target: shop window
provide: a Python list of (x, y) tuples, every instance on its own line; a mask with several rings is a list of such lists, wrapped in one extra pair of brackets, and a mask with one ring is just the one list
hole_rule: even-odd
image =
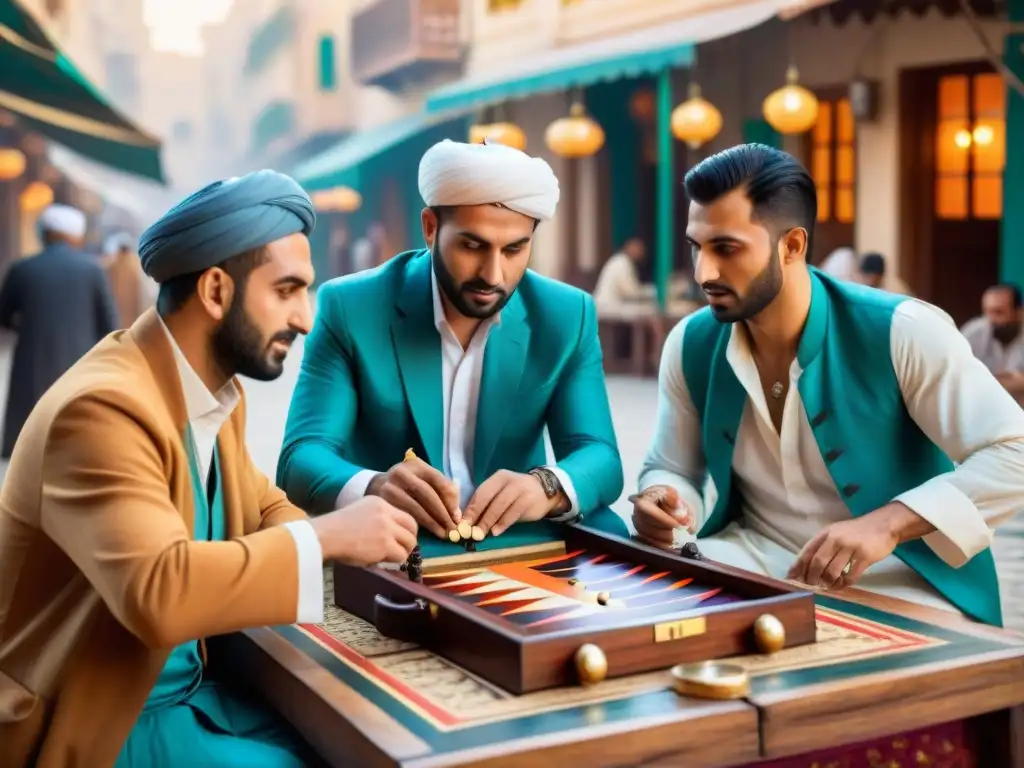
[(998, 73), (984, 73), (975, 75), (946, 75), (938, 82), (935, 167), (935, 216), (947, 220), (998, 219), (1002, 217), (1003, 200), (1002, 179), (1005, 162), (1005, 85)]
[(834, 221), (844, 224), (852, 224), (855, 217), (856, 167), (855, 122), (848, 98), (831, 100), (820, 99), (818, 119), (811, 133), (811, 151), (810, 170), (818, 191), (818, 222)]

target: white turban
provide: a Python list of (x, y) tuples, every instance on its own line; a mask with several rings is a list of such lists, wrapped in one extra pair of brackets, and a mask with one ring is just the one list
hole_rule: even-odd
[(52, 204), (46, 208), (40, 216), (38, 221), (40, 228), (44, 231), (60, 234), (77, 239), (84, 237), (87, 227), (87, 220), (85, 214), (77, 209), (70, 206), (59, 204)]
[(497, 204), (537, 220), (547, 220), (553, 216), (559, 199), (559, 186), (557, 178), (548, 163), (511, 147), (495, 143), (469, 144), (445, 140), (434, 145), (424, 154), (419, 167), (419, 191), (427, 207)]
[(109, 236), (105, 241), (103, 247), (103, 254), (106, 256), (112, 256), (118, 254), (122, 248), (130, 249), (133, 243), (132, 238), (126, 233), (122, 232)]

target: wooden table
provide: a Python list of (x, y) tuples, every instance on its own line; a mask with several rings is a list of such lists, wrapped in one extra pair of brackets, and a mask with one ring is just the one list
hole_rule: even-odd
[(663, 671), (611, 680), (589, 689), (569, 688), (516, 697), (495, 689), (428, 651), (381, 637), (373, 627), (331, 606), (324, 626), (259, 629), (223, 638), (217, 661), (234, 680), (245, 681), (289, 720), (330, 765), (495, 766), (584, 765), (588, 768), (634, 765), (695, 766), (815, 766), (890, 766), (943, 765), (941, 759), (923, 763), (917, 753), (923, 748), (937, 751), (958, 733), (974, 755), (974, 768), (1024, 767), (1024, 755), (1013, 728), (1024, 700), (1024, 640), (941, 612), (849, 589), (842, 599), (819, 595), (819, 642), (768, 656), (742, 657), (752, 678), (752, 693), (745, 701), (715, 702), (677, 697)]

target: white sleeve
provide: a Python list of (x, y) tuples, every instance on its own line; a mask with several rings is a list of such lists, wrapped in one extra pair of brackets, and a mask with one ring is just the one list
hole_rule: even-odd
[(299, 596), (296, 623), (303, 624), (318, 624), (324, 622), (323, 555), (319, 540), (312, 526), (307, 520), (286, 522), (283, 527), (287, 529), (294, 539), (298, 556), (299, 576), (298, 580)]
[(891, 331), (891, 357), (907, 411), (926, 436), (957, 465), (953, 470), (938, 476), (896, 498), (937, 529), (923, 539), (947, 564), (958, 568), (992, 543), (992, 529), (1011, 518), (1024, 504), (1024, 411), (972, 352), (969, 344), (946, 313), (921, 301), (908, 300), (899, 305), (893, 319)]
[(682, 370), (683, 340), (688, 317), (677, 324), (667, 336), (662, 353), (659, 372), (658, 403), (654, 438), (645, 459), (639, 480), (639, 491), (655, 485), (664, 485), (674, 488), (679, 494), (681, 501), (691, 509), (698, 531), (704, 520), (704, 507), (701, 489), (705, 481), (706, 465), (701, 436), (701, 421), (691, 399)]

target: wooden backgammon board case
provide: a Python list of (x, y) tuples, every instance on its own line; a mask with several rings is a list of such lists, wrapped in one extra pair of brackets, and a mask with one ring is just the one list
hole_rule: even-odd
[(566, 527), (564, 540), (510, 550), (463, 554), (426, 561), (420, 583), (411, 581), (403, 571), (381, 567), (359, 568), (334, 564), (335, 605), (371, 623), (385, 635), (426, 647), (516, 695), (579, 682), (573, 658), (583, 644), (596, 645), (605, 658), (608, 678), (667, 668), (679, 663), (717, 659), (758, 651), (753, 630), (757, 618), (769, 614), (784, 626), (786, 648), (815, 641), (814, 595), (781, 582), (710, 562), (688, 559), (581, 527)]

